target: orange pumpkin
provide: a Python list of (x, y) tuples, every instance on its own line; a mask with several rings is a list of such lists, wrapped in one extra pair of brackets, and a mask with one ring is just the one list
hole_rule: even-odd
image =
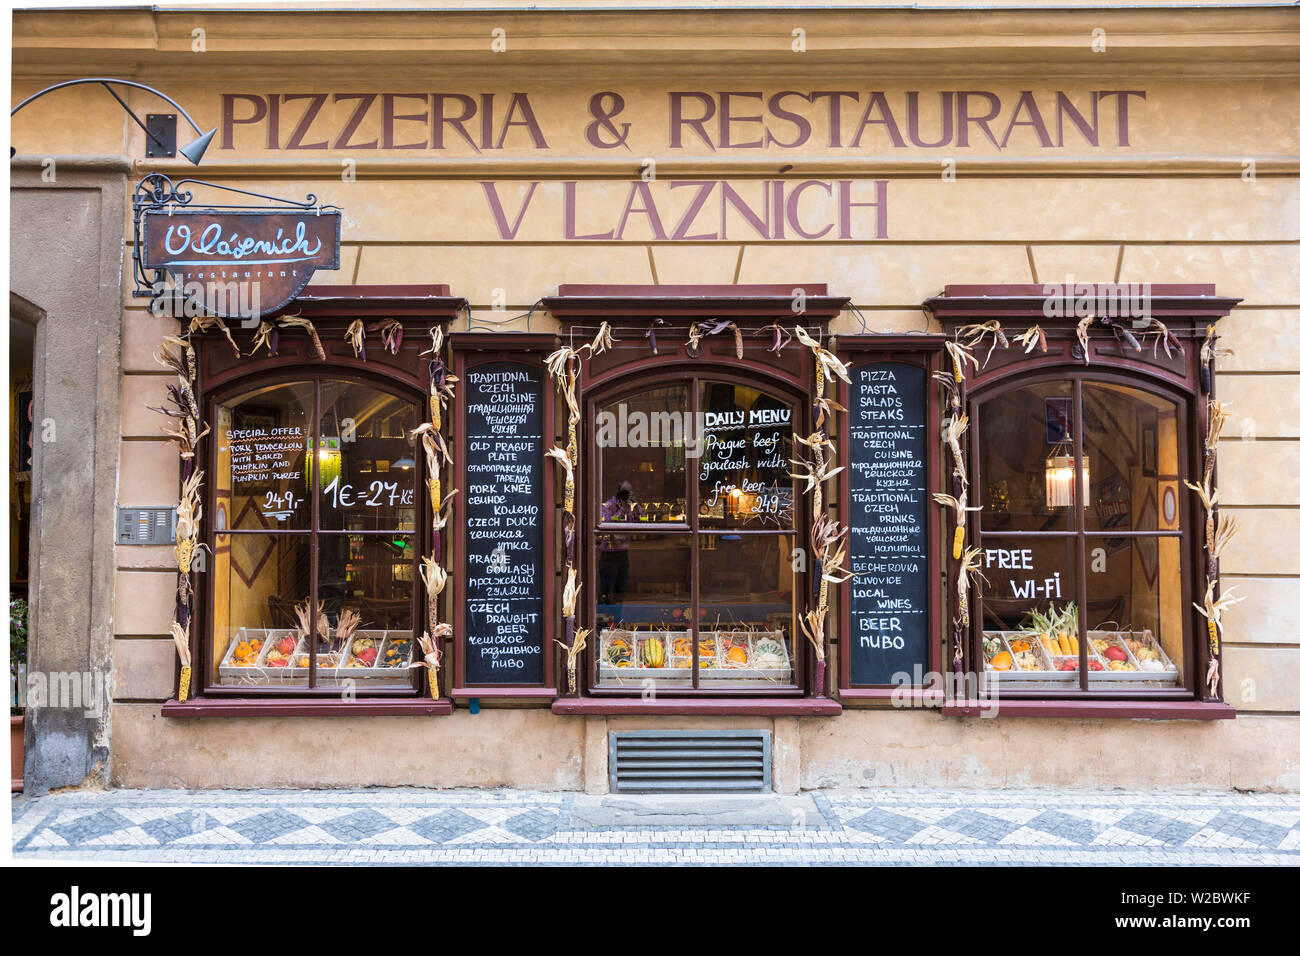
[(1008, 652), (1004, 651), (997, 654), (992, 660), (991, 665), (995, 670), (1002, 671), (1006, 671), (1011, 669), (1013, 665), (1012, 655)]
[(747, 663), (747, 655), (744, 648), (737, 646), (732, 646), (727, 653), (727, 659), (729, 663), (742, 664)]

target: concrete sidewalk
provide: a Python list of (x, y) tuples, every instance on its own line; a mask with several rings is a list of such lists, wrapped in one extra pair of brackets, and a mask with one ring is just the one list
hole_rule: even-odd
[(75, 791), (13, 801), (14, 859), (219, 863), (458, 864), (714, 864), (1257, 865), (1300, 865), (1300, 794), (967, 790), (819, 791), (789, 796), (606, 796), (497, 790), (384, 789), (336, 791)]

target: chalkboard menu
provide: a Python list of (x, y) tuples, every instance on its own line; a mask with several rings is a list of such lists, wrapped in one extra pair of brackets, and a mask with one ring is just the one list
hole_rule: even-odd
[(462, 394), (465, 405), (465, 615), (465, 680), (467, 684), (541, 684), (543, 680), (544, 641), (542, 585), (544, 574), (543, 509), (543, 373), (538, 367), (509, 362), (473, 365), (465, 374)]
[(903, 672), (909, 684), (917, 681), (914, 669), (927, 670), (928, 620), (926, 433), (926, 370), (921, 366), (895, 362), (852, 365), (848, 407), (849, 513), (851, 589), (849, 642), (851, 684), (862, 685), (899, 683), (894, 675)]

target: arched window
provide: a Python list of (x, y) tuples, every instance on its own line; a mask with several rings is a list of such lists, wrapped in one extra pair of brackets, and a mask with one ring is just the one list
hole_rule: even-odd
[(796, 690), (799, 647), (794, 618), (803, 609), (794, 551), (803, 532), (803, 500), (791, 477), (796, 431), (803, 432), (801, 397), (755, 377), (720, 370), (693, 369), (617, 382), (590, 400), (593, 472), (587, 500), (589, 607), (597, 638), (592, 677), (592, 690), (643, 692), (643, 681), (652, 680), (657, 694)]
[(417, 580), (420, 467), (410, 434), (420, 421), (419, 398), (391, 385), (352, 375), (286, 374), (275, 384), (236, 385), (213, 397), (213, 454), (208, 476), (213, 526), (209, 605), (209, 686), (275, 690), (414, 689), (417, 683), (410, 667), (419, 595)]
[(1149, 693), (1187, 687), (1192, 631), (1187, 510), (1187, 405), (1180, 395), (1133, 376), (1087, 370), (1054, 371), (1012, 381), (973, 398), (974, 504), (982, 509), (972, 513), (975, 546), (983, 548), (983, 584), (974, 606), (973, 623), (979, 630), (980, 665), (1007, 692), (1117, 694)]
[[(951, 286), (925, 303), (949, 336), (950, 360), (967, 347), (964, 374), (948, 378), (953, 421), (969, 413), (969, 431), (948, 443), (964, 449), (967, 476), (949, 452), (953, 491), (967, 506), (966, 577), (957, 556), (948, 559), (952, 646), (949, 665), (964, 679), (962, 699), (945, 701), (944, 713), (974, 714), (971, 698), (1000, 699), (999, 708), (1012, 715), (1222, 718), (1233, 714), (1224, 702), (1224, 647), (1197, 606), (1212, 607), (1227, 591), (1209, 544), (1223, 545), (1218, 507), (1217, 444), (1223, 409), (1215, 394), (1216, 325), (1240, 300), (1217, 296), (1213, 285), (1095, 284), (1068, 282), (1036, 286)], [(1188, 483), (1208, 492), (1210, 513)], [(942, 517), (951, 530), (954, 512), (950, 504)]]

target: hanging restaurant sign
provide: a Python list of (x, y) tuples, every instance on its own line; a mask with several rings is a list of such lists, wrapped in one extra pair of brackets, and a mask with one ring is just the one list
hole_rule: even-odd
[[(135, 221), (136, 296), (152, 298), (154, 313), (188, 317), (203, 314), (252, 321), (286, 306), (308, 283), (317, 270), (338, 270), (340, 262), (341, 212), (337, 207), (320, 205), (313, 194), (300, 203), (195, 180), (172, 181), (156, 172), (139, 183), (133, 201)], [(200, 186), (277, 202), (279, 206), (217, 205), (192, 206), (193, 193), (182, 186)]]

